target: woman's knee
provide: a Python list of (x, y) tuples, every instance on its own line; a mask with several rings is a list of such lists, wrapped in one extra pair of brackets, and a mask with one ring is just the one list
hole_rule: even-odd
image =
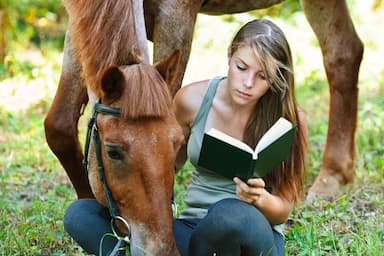
[(69, 206), (64, 217), (64, 225), (65, 229), (74, 240), (88, 253), (95, 254), (99, 254), (100, 244), (103, 241), (102, 245), (103, 255), (107, 255), (105, 252), (111, 251), (114, 247), (117, 241), (115, 238), (109, 237), (104, 238), (106, 233), (112, 233), (110, 225), (110, 217), (107, 208), (100, 204), (95, 199), (81, 199), (76, 201)]
[(99, 212), (104, 211), (105, 207), (101, 205), (94, 199), (81, 199), (72, 203), (67, 209), (65, 213), (63, 222), (64, 226), (68, 233), (72, 233), (72, 231), (77, 229), (81, 223), (84, 223), (91, 216), (97, 214), (99, 214)]
[(254, 211), (255, 207), (239, 199), (232, 198), (228, 198), (219, 201), (210, 207), (208, 212), (210, 213), (214, 212), (218, 212), (221, 214), (226, 214), (228, 215), (236, 213), (237, 214), (242, 214), (240, 215), (246, 214), (251, 211)]
[(249, 239), (254, 239), (254, 237), (259, 237), (270, 238), (271, 242), (273, 240), (272, 229), (271, 225), (262, 213), (254, 206), (237, 199), (224, 199), (212, 206), (207, 216), (205, 226), (206, 224), (208, 230), (216, 230), (215, 235), (219, 233), (224, 237), (238, 237), (245, 241)]
[(265, 217), (256, 207), (238, 199), (225, 199), (218, 202), (210, 208), (208, 215), (212, 215), (212, 219), (219, 218), (220, 221), (225, 222), (226, 226), (235, 228), (240, 227), (252, 225), (264, 225), (271, 229), (271, 227), (268, 221)]
[(239, 255), (240, 250), (246, 255), (276, 255), (276, 250), (272, 227), (263, 214), (257, 208), (238, 199), (226, 199), (218, 202), (211, 207), (206, 217), (201, 220), (192, 234), (190, 241), (189, 252), (193, 255), (201, 255), (207, 252), (220, 252), (224, 255)]

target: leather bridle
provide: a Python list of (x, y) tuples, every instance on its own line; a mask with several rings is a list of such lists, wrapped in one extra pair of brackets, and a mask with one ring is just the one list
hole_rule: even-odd
[[(118, 241), (110, 255), (118, 255), (120, 246), (122, 246), (125, 244), (130, 244), (131, 234), (131, 229), (129, 223), (123, 217), (119, 215), (117, 207), (111, 191), (106, 181), (105, 173), (103, 164), (102, 159), (101, 148), (101, 144), (98, 126), (97, 125), (97, 118), (98, 114), (109, 115), (119, 117), (121, 114), (121, 109), (113, 107), (107, 106), (101, 103), (100, 99), (94, 106), (93, 112), (91, 117), (89, 121), (86, 135), (86, 139), (84, 147), (84, 156), (83, 163), (84, 169), (88, 172), (89, 167), (89, 163), (88, 159), (91, 140), (93, 138), (94, 147), (97, 160), (99, 178), (102, 184), (111, 218), (111, 226), (113, 233), (118, 240)], [(116, 224), (117, 221), (120, 221), (126, 227), (127, 231), (124, 235), (117, 231)], [(177, 206), (172, 197), (172, 208), (174, 216), (178, 215), (177, 214)]]
[(114, 199), (110, 189), (106, 181), (105, 173), (103, 164), (102, 159), (101, 148), (101, 144), (98, 126), (97, 125), (97, 118), (98, 114), (110, 115), (117, 116), (117, 117), (121, 115), (121, 109), (107, 106), (101, 103), (101, 99), (94, 105), (93, 113), (89, 121), (86, 135), (86, 139), (84, 149), (84, 155), (83, 164), (84, 168), (88, 173), (88, 160), (91, 137), (93, 138), (95, 152), (97, 160), (98, 168), (99, 178), (102, 184), (105, 195), (107, 201), (109, 212), (111, 216), (111, 225), (113, 233), (118, 237), (122, 237), (116, 231), (116, 222), (118, 221), (122, 222), (127, 229), (127, 233), (124, 235), (124, 239), (129, 240), (131, 235), (130, 230), (130, 225), (124, 218), (119, 215), (117, 207)]

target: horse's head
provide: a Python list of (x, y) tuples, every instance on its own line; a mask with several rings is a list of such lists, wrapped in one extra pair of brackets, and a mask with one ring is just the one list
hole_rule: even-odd
[[(167, 84), (171, 86), (178, 64), (179, 54), (177, 50), (171, 57), (154, 65), (136, 64), (124, 66), (113, 66), (107, 69), (103, 76), (101, 84), (101, 101), (105, 106), (119, 109), (119, 115), (102, 112), (96, 116), (96, 124), (100, 139), (100, 158), (104, 170), (106, 183), (110, 190), (120, 216), (129, 223), (131, 235), (131, 255), (178, 255), (173, 236), (173, 220), (171, 202), (174, 178), (174, 161), (183, 139), (182, 131), (175, 118), (172, 108), (172, 99)], [(96, 155), (96, 146), (91, 142), (89, 157), (89, 178), (92, 189), (98, 201), (107, 206), (107, 201), (102, 184), (99, 177), (98, 162)], [(121, 231), (126, 232), (126, 227), (117, 221), (117, 225)]]

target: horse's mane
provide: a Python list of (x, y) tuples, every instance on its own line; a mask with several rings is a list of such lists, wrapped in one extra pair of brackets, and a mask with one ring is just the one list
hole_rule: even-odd
[[(162, 118), (173, 114), (172, 107), (172, 98), (166, 83), (158, 72), (151, 65), (139, 64), (137, 65), (132, 65), (125, 67), (125, 83), (126, 85), (122, 97), (127, 104), (123, 104), (121, 107), (123, 118), (134, 120), (149, 118)], [(140, 83), (140, 87), (136, 85)]]
[(77, 56), (82, 64), (83, 72), (83, 76), (88, 86), (99, 96), (100, 81), (103, 71), (112, 64), (119, 65), (125, 65), (140, 62), (139, 53), (136, 37), (136, 31), (132, 7), (132, 1), (122, 0), (94, 0), (90, 1), (78, 0), (66, 0), (65, 5), (70, 18), (72, 30), (72, 43), (75, 47)]

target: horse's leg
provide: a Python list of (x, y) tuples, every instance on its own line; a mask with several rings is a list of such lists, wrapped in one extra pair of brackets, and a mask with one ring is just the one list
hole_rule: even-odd
[(166, 58), (177, 48), (181, 49), (181, 55), (179, 71), (175, 80), (176, 86), (169, 86), (174, 89), (171, 93), (173, 96), (181, 86), (186, 67), (189, 57), (191, 48), (193, 32), (196, 18), (203, 0), (191, 1), (170, 0), (170, 1), (148, 1), (144, 1), (146, 20), (147, 33), (154, 44), (154, 62), (156, 62)]
[(362, 59), (363, 51), (363, 45), (355, 30), (345, 1), (337, 0), (302, 0), (302, 5), (306, 16), (319, 41), (323, 56), (324, 65), (330, 88), (330, 105), (328, 134), (326, 144), (321, 170), (309, 191), (308, 199), (312, 199), (315, 195), (324, 196), (336, 196), (339, 190), (339, 184), (346, 184), (352, 182), (355, 174), (354, 170), (355, 150), (355, 134), (357, 118), (357, 111), (358, 89), (357, 84), (360, 64)]
[(59, 85), (55, 97), (44, 122), (46, 139), (49, 146), (61, 163), (70, 179), (74, 187), (79, 198), (94, 197), (89, 184), (87, 175), (83, 169), (82, 165), (83, 153), (78, 138), (78, 121), (80, 117), (81, 108), (85, 106), (88, 100), (86, 88), (82, 84), (80, 77), (80, 65), (75, 59), (73, 55), (73, 50), (70, 44), (70, 33), (67, 31), (64, 48), (64, 56), (61, 75)]

